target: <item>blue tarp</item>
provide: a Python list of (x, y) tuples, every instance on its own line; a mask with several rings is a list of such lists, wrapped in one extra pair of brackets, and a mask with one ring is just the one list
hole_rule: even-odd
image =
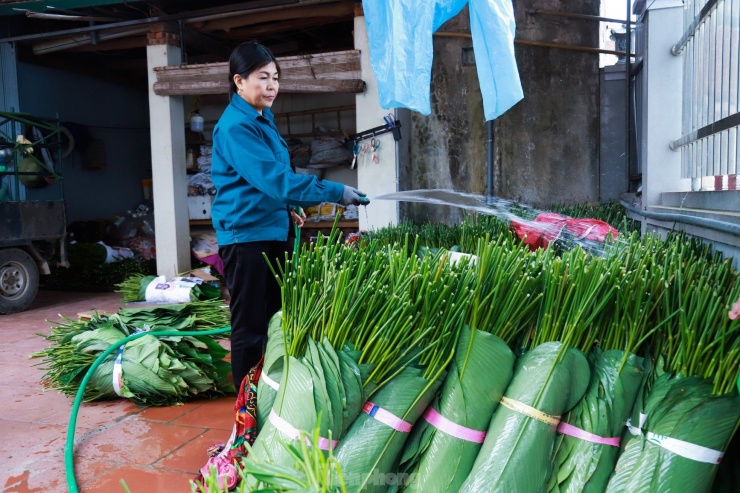
[(433, 51), (433, 33), (445, 22), (459, 13), (465, 5), (469, 5), (472, 40), (482, 95), (486, 121), (495, 119), (523, 98), (523, 94), (514, 53), (515, 21), (511, 0), (362, 0), (369, 41), (370, 61), (377, 81), (381, 107), (386, 109), (402, 107), (408, 108), (426, 115), (430, 113), (430, 88)]

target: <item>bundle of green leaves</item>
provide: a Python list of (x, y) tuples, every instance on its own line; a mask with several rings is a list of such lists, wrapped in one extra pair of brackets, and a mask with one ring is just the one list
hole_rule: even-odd
[[(121, 349), (120, 360), (121, 378), (118, 393), (114, 387), (114, 369), (117, 354), (113, 354), (96, 368), (85, 390), (84, 398), (86, 402), (123, 396), (140, 405), (169, 405), (182, 402), (194, 397), (223, 395), (234, 391), (234, 386), (226, 379), (231, 367), (223, 359), (229, 352), (209, 336), (169, 336), (160, 338), (148, 335), (129, 342)], [(94, 315), (90, 321), (77, 321), (65, 319), (43, 337), (54, 344), (30, 357), (44, 359), (39, 365), (46, 371), (41, 382), (45, 387), (58, 390), (67, 395), (75, 395), (84, 377), (97, 357), (114, 343), (137, 332), (148, 331), (153, 334), (165, 330), (196, 330), (204, 327), (202, 315), (184, 305), (151, 307), (139, 310), (123, 309), (112, 315)], [(210, 317), (221, 317), (218, 311)]]
[(553, 470), (548, 487), (550, 492), (603, 492), (619, 455), (619, 441), (646, 374), (645, 360), (635, 354), (669, 319), (658, 320), (664, 291), (661, 276), (652, 256), (643, 254), (643, 243), (633, 234), (628, 245), (607, 261), (619, 266), (618, 276), (615, 280), (617, 289), (612, 306), (608, 308), (609, 316), (602, 319), (602, 325), (598, 328), (598, 345), (588, 354), (591, 376), (588, 388), (582, 400), (562, 420), (571, 434), (561, 434), (557, 441), (553, 455)]
[[(137, 274), (126, 278), (123, 282), (116, 284), (116, 292), (122, 293), (122, 301), (126, 303), (140, 301), (152, 301), (147, 299), (147, 289), (158, 276)], [(212, 300), (221, 298), (221, 292), (219, 288), (209, 283), (203, 282), (194, 285), (190, 288), (189, 295), (190, 301)]]
[[(541, 297), (537, 263), (542, 256), (517, 247), (510, 236), (500, 236), (492, 243), (489, 237), (479, 239), (475, 260), (470, 266), (474, 273), (473, 295), (465, 317), (465, 326), (458, 341), (455, 356), (441, 390), (427, 411), (459, 426), (482, 433), (487, 430), (491, 417), (512, 377), (515, 357), (510, 347), (528, 330), (537, 311)], [(481, 447), (481, 441), (473, 441), (450, 432), (449, 427), (438, 428), (437, 420), (426, 418), (416, 424), (406, 445), (401, 461), (401, 472), (407, 480), (403, 484), (397, 483), (399, 489), (430, 492), (457, 491), (469, 473)]]
[(602, 260), (589, 257), (579, 248), (566, 253), (560, 258), (551, 253), (543, 256), (542, 279), (544, 296), (540, 305), (536, 330), (531, 338), (523, 341), (531, 348), (517, 361), (513, 376), (500, 405), (494, 411), (485, 440), (470, 473), (459, 490), (466, 492), (489, 491), (541, 491), (545, 488), (551, 472), (551, 454), (556, 438), (556, 428), (561, 416), (579, 402), (586, 390), (590, 377), (589, 365), (582, 352), (589, 351), (595, 339), (594, 328), (605, 315), (605, 310), (614, 294), (613, 280), (616, 268)]
[(709, 492), (721, 459), (740, 423), (740, 398), (736, 386), (740, 353), (740, 321), (728, 318), (730, 304), (740, 296), (740, 280), (730, 261), (718, 262), (714, 255), (697, 256), (695, 248), (689, 243), (673, 242), (663, 252), (664, 305), (664, 313), (678, 312), (666, 324), (666, 329), (658, 334), (655, 351), (659, 356), (645, 388), (644, 395), (638, 397), (631, 419), (632, 425), (624, 435), (626, 440), (615, 470), (607, 486), (607, 491), (663, 492), (680, 491)]

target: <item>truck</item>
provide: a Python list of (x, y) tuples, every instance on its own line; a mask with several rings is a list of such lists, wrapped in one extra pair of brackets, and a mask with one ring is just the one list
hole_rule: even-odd
[(35, 299), (38, 289), (41, 275), (50, 273), (49, 258), (58, 257), (60, 265), (67, 265), (65, 248), (66, 228), (65, 205), (59, 171), (61, 167), (63, 152), (61, 125), (58, 120), (46, 119), (23, 113), (0, 112), (0, 315), (15, 313), (25, 310)]

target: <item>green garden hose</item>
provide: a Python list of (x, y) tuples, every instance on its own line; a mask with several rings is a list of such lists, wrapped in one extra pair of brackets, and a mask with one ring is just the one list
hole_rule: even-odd
[(73, 405), (67, 431), (67, 437), (65, 445), (65, 469), (68, 488), (69, 493), (78, 493), (78, 489), (74, 471), (74, 435), (78, 411), (83, 399), (85, 389), (95, 370), (110, 354), (121, 346), (130, 341), (146, 335), (152, 335), (157, 337), (180, 336), (198, 336), (222, 334), (231, 330), (231, 326), (207, 331), (178, 331), (174, 330), (166, 331), (150, 331), (137, 333), (121, 339), (113, 344), (102, 353), (97, 358), (86, 373), (77, 392)]
[[(67, 439), (65, 445), (65, 467), (68, 489), (69, 493), (79, 493), (76, 481), (74, 470), (74, 436), (78, 411), (83, 399), (85, 389), (95, 370), (110, 354), (121, 346), (134, 339), (147, 335), (152, 335), (157, 337), (178, 336), (196, 336), (221, 334), (230, 331), (232, 327), (228, 327), (206, 331), (179, 331), (143, 332), (132, 335), (119, 340), (104, 351), (93, 363), (90, 368), (86, 373), (80, 385), (73, 404), (67, 431)], [(295, 228), (296, 237), (294, 244), (294, 257), (298, 253), (300, 245), (300, 229), (296, 223)], [(300, 215), (302, 210), (298, 206), (295, 211)]]

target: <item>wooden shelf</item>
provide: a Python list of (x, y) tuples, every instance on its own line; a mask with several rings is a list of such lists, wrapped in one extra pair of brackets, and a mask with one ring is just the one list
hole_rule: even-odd
[(188, 221), (191, 226), (212, 226), (212, 220), (210, 219), (196, 219), (194, 220), (192, 219)]
[[(319, 229), (332, 228), (334, 224), (334, 220), (314, 221), (306, 220), (303, 225), (303, 229)], [(359, 227), (359, 222), (356, 218), (352, 220), (340, 220), (336, 223), (338, 228), (355, 228)]]

